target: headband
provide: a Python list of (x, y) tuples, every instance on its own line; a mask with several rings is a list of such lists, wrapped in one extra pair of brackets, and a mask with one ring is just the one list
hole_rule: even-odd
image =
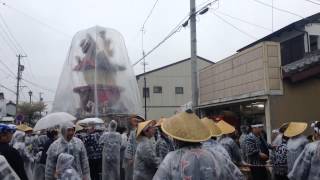
[(319, 121), (315, 121), (315, 122), (311, 124), (312, 129), (313, 128), (316, 133), (320, 134), (320, 130), (318, 126), (317, 128), (316, 125), (318, 122)]
[(264, 127), (264, 124), (254, 124), (256, 125), (251, 125), (252, 128), (255, 128)]

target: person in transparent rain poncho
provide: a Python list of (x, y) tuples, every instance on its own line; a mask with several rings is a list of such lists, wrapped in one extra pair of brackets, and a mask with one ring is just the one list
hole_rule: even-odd
[(49, 128), (51, 129), (47, 129), (46, 134), (47, 135), (43, 134), (40, 135), (35, 143), (35, 161), (36, 161), (35, 165), (33, 169), (34, 179), (40, 180), (44, 180), (45, 178), (45, 170), (47, 155), (47, 151), (52, 143), (57, 139), (58, 135), (58, 130), (54, 128)]
[(172, 117), (167, 119), (163, 122), (161, 127), (164, 132), (175, 140), (177, 149), (174, 151), (169, 153), (162, 162), (152, 180), (183, 180), (187, 179), (198, 180), (209, 180), (213, 179), (226, 180), (243, 180), (244, 176), (236, 166), (229, 160), (219, 153), (214, 154), (202, 148), (201, 147), (201, 142), (208, 140), (211, 136), (210, 130), (205, 126), (195, 114), (188, 110), (188, 111), (177, 114)]
[(231, 160), (229, 154), (225, 148), (217, 141), (217, 137), (221, 136), (222, 135), (222, 131), (221, 130), (213, 121), (213, 120), (206, 118), (201, 119), (201, 120), (204, 124), (211, 132), (211, 138), (208, 140), (204, 142), (202, 142), (202, 147), (212, 153), (215, 154), (218, 152), (220, 153), (226, 158), (230, 160)]
[(14, 135), (13, 134), (12, 147), (15, 148), (17, 150), (23, 159), (25, 171), (27, 175), (28, 179), (32, 179), (33, 176), (32, 171), (32, 164), (34, 163), (34, 159), (31, 153), (27, 147), (25, 142), (26, 136), (25, 132), (20, 131), (16, 131)]
[(13, 169), (12, 169), (7, 161), (4, 156), (0, 155), (0, 179), (3, 180), (20, 180), (20, 179)]
[(74, 162), (71, 166), (77, 171), (80, 176), (82, 180), (90, 180), (90, 171), (88, 159), (86, 150), (84, 145), (82, 141), (74, 136), (75, 129), (75, 125), (71, 122), (67, 122), (61, 125), (61, 137), (59, 138), (51, 144), (47, 152), (47, 156), (45, 174), (45, 179), (48, 180), (53, 180), (56, 178), (54, 177), (58, 156), (62, 153), (67, 153), (73, 156), (74, 158)]
[(156, 153), (157, 157), (159, 157), (161, 161), (162, 161), (169, 152), (174, 151), (174, 145), (173, 140), (162, 131), (160, 127), (163, 120), (164, 119), (161, 119), (157, 122), (156, 127), (158, 128), (158, 132), (159, 134), (156, 143)]
[(292, 170), (294, 163), (301, 153), (305, 147), (309, 142), (307, 138), (302, 134), (305, 130), (307, 127), (307, 123), (296, 123), (290, 122), (284, 134), (286, 137), (290, 138), (287, 143), (287, 158), (288, 172), (290, 172)]
[(153, 120), (149, 120), (147, 121), (143, 122), (139, 122), (136, 136), (138, 144), (137, 147), (135, 155), (133, 174), (133, 180), (151, 180), (155, 173), (160, 163), (160, 159), (156, 156), (154, 137), (156, 132), (155, 124), (157, 123)]
[(103, 144), (102, 157), (102, 179), (105, 180), (120, 180), (120, 151), (122, 139), (120, 133), (116, 132), (117, 126), (117, 122), (113, 120), (109, 122), (108, 131), (109, 132), (106, 132), (101, 136), (99, 141), (101, 145), (102, 144)]
[(307, 144), (301, 154), (295, 162), (292, 171), (288, 174), (288, 178), (291, 180), (319, 180), (320, 178), (320, 122), (316, 121), (311, 125), (314, 131), (314, 137), (313, 135), (314, 142)]
[(134, 158), (136, 150), (137, 145), (136, 138), (136, 130), (139, 121), (144, 120), (138, 116), (135, 115), (130, 118), (130, 128), (129, 135), (126, 148), (125, 150), (124, 159), (125, 175), (125, 180), (132, 180), (133, 178), (133, 170)]
[(56, 174), (57, 180), (81, 180), (81, 179), (78, 173), (72, 166), (74, 162), (74, 157), (71, 155), (66, 153), (62, 153), (58, 156), (56, 170)]
[(244, 164), (242, 160), (241, 152), (239, 147), (238, 145), (233, 138), (236, 132), (236, 129), (230, 124), (222, 120), (220, 120), (217, 124), (217, 126), (221, 129), (222, 133), (222, 135), (219, 139), (218, 141), (227, 151), (231, 159), (235, 164), (239, 165)]

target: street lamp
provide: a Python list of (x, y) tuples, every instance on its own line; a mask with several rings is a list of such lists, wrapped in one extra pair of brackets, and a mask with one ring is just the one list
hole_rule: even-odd
[(31, 104), (31, 100), (32, 94), (33, 92), (31, 90), (28, 92), (30, 100), (30, 104)]

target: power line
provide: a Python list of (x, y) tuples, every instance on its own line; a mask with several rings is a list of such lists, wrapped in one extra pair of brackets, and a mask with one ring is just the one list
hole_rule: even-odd
[(269, 31), (273, 31), (272, 30), (266, 27), (250, 22), (236, 17), (225, 13), (220, 11), (215, 11), (218, 13), (223, 16), (227, 16), (228, 17), (239, 21), (245, 23), (256, 27), (259, 28)]
[[(172, 29), (168, 35), (155, 46), (149, 51), (142, 56), (144, 57), (142, 57), (134, 63), (131, 65), (134, 66), (136, 65), (146, 57), (149, 55), (158, 48), (165, 42), (169, 39), (176, 33), (180, 31), (183, 26), (184, 22), (188, 21), (190, 18), (191, 14), (190, 13), (185, 17)], [(219, 0), (214, 0), (212, 1), (204, 6), (205, 7), (200, 8), (195, 14), (196, 14), (203, 11), (204, 10), (213, 3), (218, 1)]]
[(229, 22), (225, 19), (218, 15), (214, 13), (212, 14), (214, 15), (224, 22), (240, 32), (249, 37), (255, 40), (257, 40), (257, 38), (246, 32), (236, 26)]
[(21, 78), (24, 82), (28, 83), (40, 89), (53, 93), (55, 93), (55, 91), (51, 89), (44, 87), (38, 84), (31, 81), (27, 80), (23, 78)]
[(156, 0), (153, 6), (145, 20), (142, 26), (142, 28), (143, 30), (146, 23), (150, 17), (152, 15), (153, 11), (158, 3), (159, 0)]
[(15, 77), (15, 73), (3, 62), (0, 58), (0, 62), (13, 76), (14, 77)]
[[(17, 54), (17, 51), (7, 39), (4, 35), (6, 33), (4, 32), (5, 33), (0, 33), (0, 35), (4, 41), (8, 46), (9, 48), (13, 53), (13, 54)], [(1, 27), (3, 26), (0, 26), (0, 29), (3, 29)]]
[[(172, 36), (180, 30), (182, 26), (181, 27), (181, 22), (176, 26), (175, 27), (171, 32), (170, 30), (170, 33), (162, 40), (155, 46), (149, 51), (143, 55), (143, 57), (136, 61), (132, 66), (134, 66), (144, 59), (146, 57), (149, 55), (159, 47), (165, 42)], [(183, 22), (185, 19), (185, 18), (181, 21)]]
[(311, 0), (305, 0), (307, 1), (314, 4), (319, 5), (320, 5), (320, 3), (315, 2)]
[(43, 22), (40, 20), (22, 11), (11, 6), (6, 3), (0, 1), (1, 4), (6, 7), (10, 9), (16, 11), (14, 12), (20, 13), (20, 14), (25, 16), (33, 20), (39, 24), (40, 24), (54, 31), (59, 32), (59, 33), (64, 35), (68, 37), (72, 37), (70, 35), (58, 29), (53, 26)]
[(5, 27), (4, 29), (8, 30), (7, 31), (8, 37), (11, 37), (11, 40), (18, 51), (19, 51), (20, 48), (20, 50), (25, 56), (26, 54), (26, 53), (20, 44), (16, 39), (11, 32), (11, 31), (4, 18), (0, 12), (0, 18), (2, 21)]
[(304, 17), (300, 15), (290, 11), (276, 7), (271, 5), (264, 2), (262, 2), (258, 0), (252, 0), (254, 1), (265, 6), (272, 8), (276, 10), (284, 12), (295, 16), (299, 17), (303, 19)]
[(0, 87), (2, 87), (10, 92), (14, 94), (15, 94), (17, 93), (13, 90), (1, 84), (0, 83)]

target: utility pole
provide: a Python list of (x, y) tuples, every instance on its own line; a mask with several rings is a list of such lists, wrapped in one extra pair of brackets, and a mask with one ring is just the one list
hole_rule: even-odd
[(197, 47), (196, 28), (196, 11), (195, 2), (197, 0), (190, 0), (190, 30), (191, 50), (191, 76), (192, 96), (192, 108), (194, 111), (197, 106), (198, 108), (198, 98), (199, 94), (198, 89), (198, 74), (197, 69), (198, 71), (197, 64)]
[[(147, 120), (147, 91), (146, 86), (147, 88), (146, 76), (145, 71), (146, 73), (146, 66), (145, 57), (143, 61), (144, 78), (144, 89), (143, 87), (144, 91), (143, 89), (144, 93), (144, 104), (145, 120)], [(143, 58), (145, 55), (144, 50), (143, 52)]]
[(144, 27), (145, 23), (144, 23), (141, 29), (141, 43), (142, 51), (143, 61), (142, 66), (143, 64), (144, 81), (143, 91), (144, 99), (144, 119), (147, 120), (147, 91), (146, 86), (147, 88), (146, 75), (146, 65), (147, 65), (145, 61), (144, 43), (144, 31), (145, 33)]
[[(44, 93), (40, 92), (39, 95), (39, 101), (40, 103), (44, 101), (43, 100), (42, 94)], [(40, 109), (40, 119), (42, 116), (42, 111)]]
[(20, 83), (21, 78), (22, 76), (22, 72), (24, 71), (24, 67), (25, 66), (21, 65), (21, 58), (26, 57), (26, 56), (21, 55), (20, 53), (18, 56), (17, 54), (18, 62), (17, 77), (16, 98), (16, 116), (17, 116), (19, 100)]

